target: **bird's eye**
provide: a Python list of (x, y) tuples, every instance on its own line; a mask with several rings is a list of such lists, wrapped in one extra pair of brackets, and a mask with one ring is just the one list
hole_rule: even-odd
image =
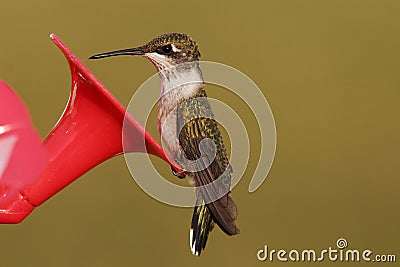
[(159, 52), (163, 54), (170, 54), (172, 51), (172, 45), (170, 44), (166, 45), (165, 45), (161, 47), (158, 51)]

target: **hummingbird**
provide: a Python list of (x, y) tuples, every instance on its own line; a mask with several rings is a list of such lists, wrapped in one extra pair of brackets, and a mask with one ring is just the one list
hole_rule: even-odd
[(193, 254), (199, 256), (206, 246), (209, 233), (213, 228), (215, 223), (228, 235), (238, 234), (240, 230), (236, 227), (237, 207), (230, 194), (230, 187), (232, 171), (223, 139), (206, 94), (204, 82), (199, 62), (200, 52), (197, 44), (189, 35), (181, 33), (167, 33), (156, 37), (144, 45), (138, 47), (97, 54), (88, 59), (96, 59), (120, 55), (143, 56), (151, 61), (157, 70), (161, 81), (161, 92), (158, 101), (158, 129), (164, 143), (172, 156), (177, 162), (182, 164), (183, 172), (173, 173), (180, 178), (187, 176), (191, 185), (195, 186), (196, 197), (190, 230), (190, 247)]

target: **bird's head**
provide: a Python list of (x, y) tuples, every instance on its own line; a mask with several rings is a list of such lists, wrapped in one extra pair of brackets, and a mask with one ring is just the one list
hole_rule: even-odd
[(120, 50), (95, 55), (89, 58), (92, 59), (97, 59), (107, 57), (123, 55), (141, 55), (151, 60), (151, 61), (156, 67), (158, 71), (177, 66), (178, 64), (196, 61), (198, 61), (201, 56), (196, 43), (189, 35), (181, 33), (168, 33), (159, 36), (144, 45), (139, 47)]

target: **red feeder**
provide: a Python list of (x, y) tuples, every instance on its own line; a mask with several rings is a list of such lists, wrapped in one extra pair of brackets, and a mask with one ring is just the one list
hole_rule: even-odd
[[(30, 162), (12, 158), (7, 168), (8, 170), (12, 164), (16, 169), (27, 171), (17, 176), (11, 173), (4, 177), (0, 175), (0, 223), (17, 223), (23, 220), (31, 211), (93, 167), (114, 156), (126, 152), (139, 152), (150, 153), (170, 162), (166, 154), (161, 147), (134, 118), (127, 114), (125, 109), (82, 63), (56, 35), (52, 34), (50, 38), (60, 49), (64, 54), (70, 66), (72, 77), (72, 87), (70, 97), (66, 109), (56, 125), (44, 141), (42, 146), (38, 145), (37, 139), (31, 138), (28, 145), (21, 144), (21, 149), (25, 151), (30, 150), (29, 156)], [(125, 145), (124, 150), (122, 144), (122, 129), (124, 118), (128, 141), (124, 139)], [(43, 152), (46, 156), (44, 169), (39, 175), (40, 165), (37, 161), (41, 161)], [(33, 135), (34, 129), (24, 127), (24, 133)], [(0, 106), (0, 126), (3, 125), (1, 119), (6, 110)], [(28, 118), (27, 113), (20, 104), (12, 107), (26, 112), (24, 117)], [(24, 119), (25, 125), (30, 125), (29, 119)], [(3, 137), (0, 127), (0, 146)], [(3, 194), (4, 189), (14, 193)], [(11, 118), (11, 124), (17, 120)], [(175, 162), (171, 162), (172, 166), (177, 166)], [(176, 171), (180, 171), (179, 167), (175, 167)], [(13, 91), (8, 87), (9, 93)], [(33, 145), (35, 149), (28, 147)]]

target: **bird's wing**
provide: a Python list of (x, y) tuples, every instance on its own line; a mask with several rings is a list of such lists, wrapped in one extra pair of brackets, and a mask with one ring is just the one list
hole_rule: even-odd
[[(217, 122), (213, 118), (212, 111), (206, 98), (195, 98), (180, 105), (178, 109), (178, 122), (179, 142), (183, 153), (193, 166), (190, 167), (189, 175), (193, 177), (196, 185), (196, 192), (199, 198), (203, 199), (211, 213), (213, 218), (223, 231), (230, 235), (239, 234), (239, 229), (235, 226), (235, 221), (237, 217), (237, 211), (235, 203), (229, 194), (230, 187), (231, 171)], [(206, 138), (211, 139), (205, 142), (201, 142)], [(218, 179), (218, 181), (212, 184), (211, 183)]]

